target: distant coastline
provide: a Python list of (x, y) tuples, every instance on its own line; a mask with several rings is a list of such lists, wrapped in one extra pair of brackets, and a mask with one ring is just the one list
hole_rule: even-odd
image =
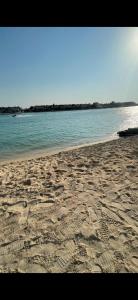
[(28, 108), (26, 108), (24, 109), (18, 106), (10, 107), (0, 107), (0, 114), (6, 114), (19, 113), (42, 112), (49, 112), (60, 111), (77, 110), (94, 109), (113, 108), (123, 107), (138, 106), (138, 104), (134, 102), (115, 102), (113, 101), (109, 103), (101, 103), (95, 102), (91, 104), (92, 103), (84, 104), (69, 104), (55, 105), (57, 104), (49, 105), (39, 105), (31, 106)]

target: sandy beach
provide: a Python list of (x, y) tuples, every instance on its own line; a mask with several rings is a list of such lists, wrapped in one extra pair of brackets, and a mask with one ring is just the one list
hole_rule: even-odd
[(138, 136), (136, 136), (78, 148), (58, 153), (50, 156), (40, 157), (22, 161), (4, 162), (0, 164), (0, 272), (41, 273), (109, 273), (138, 272), (138, 151)]

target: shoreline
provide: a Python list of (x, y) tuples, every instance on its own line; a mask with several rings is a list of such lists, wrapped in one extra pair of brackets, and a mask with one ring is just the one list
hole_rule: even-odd
[[(32, 151), (30, 154), (29, 152), (17, 158), (17, 156), (14, 157), (16, 158), (6, 159), (0, 159), (0, 165), (5, 164), (16, 162), (24, 161), (41, 158), (42, 157), (49, 156), (47, 157), (55, 155), (61, 152), (65, 152), (81, 148), (86, 147), (87, 147), (91, 146), (108, 142), (116, 140), (120, 139), (119, 138), (116, 134), (114, 134), (110, 137), (101, 139), (96, 142), (93, 142), (81, 144), (73, 146), (66, 146), (59, 148), (54, 148), (56, 149), (50, 148), (51, 149), (46, 151), (42, 150), (38, 151)], [(114, 139), (113, 137), (114, 135)]]
[(138, 200), (137, 196), (138, 186), (138, 136), (131, 136), (133, 137), (120, 138), (106, 142), (74, 148), (71, 150), (59, 152), (55, 155), (46, 156), (35, 159), (20, 161), (4, 164), (0, 168), (0, 273), (138, 273), (137, 250), (138, 222)]

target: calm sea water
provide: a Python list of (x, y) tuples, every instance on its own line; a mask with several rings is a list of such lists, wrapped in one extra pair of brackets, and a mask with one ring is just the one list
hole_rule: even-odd
[(133, 127), (138, 126), (138, 107), (131, 107), (127, 108), (117, 108), (111, 109), (89, 110), (75, 111), (53, 112), (35, 113), (21, 114), (14, 118), (10, 115), (0, 115), (0, 160), (4, 160), (23, 157), (25, 155), (31, 155), (43, 152), (49, 152), (53, 150), (63, 149), (68, 147), (73, 146), (101, 141), (110, 139), (117, 138), (116, 132), (122, 129), (126, 129), (129, 127)]

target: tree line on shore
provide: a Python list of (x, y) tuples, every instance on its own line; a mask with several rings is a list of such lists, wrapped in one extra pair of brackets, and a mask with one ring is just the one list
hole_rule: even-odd
[(95, 102), (91, 104), (92, 103), (84, 104), (63, 104), (43, 105), (39, 105), (31, 106), (28, 108), (26, 108), (24, 109), (18, 106), (10, 107), (0, 107), (0, 112), (1, 114), (5, 113), (9, 113), (7, 114), (26, 112), (26, 113), (31, 112), (42, 112), (57, 111), (76, 110), (93, 109), (110, 108), (121, 107), (138, 106), (138, 104), (134, 102), (115, 102), (113, 101), (109, 103), (101, 103)]

